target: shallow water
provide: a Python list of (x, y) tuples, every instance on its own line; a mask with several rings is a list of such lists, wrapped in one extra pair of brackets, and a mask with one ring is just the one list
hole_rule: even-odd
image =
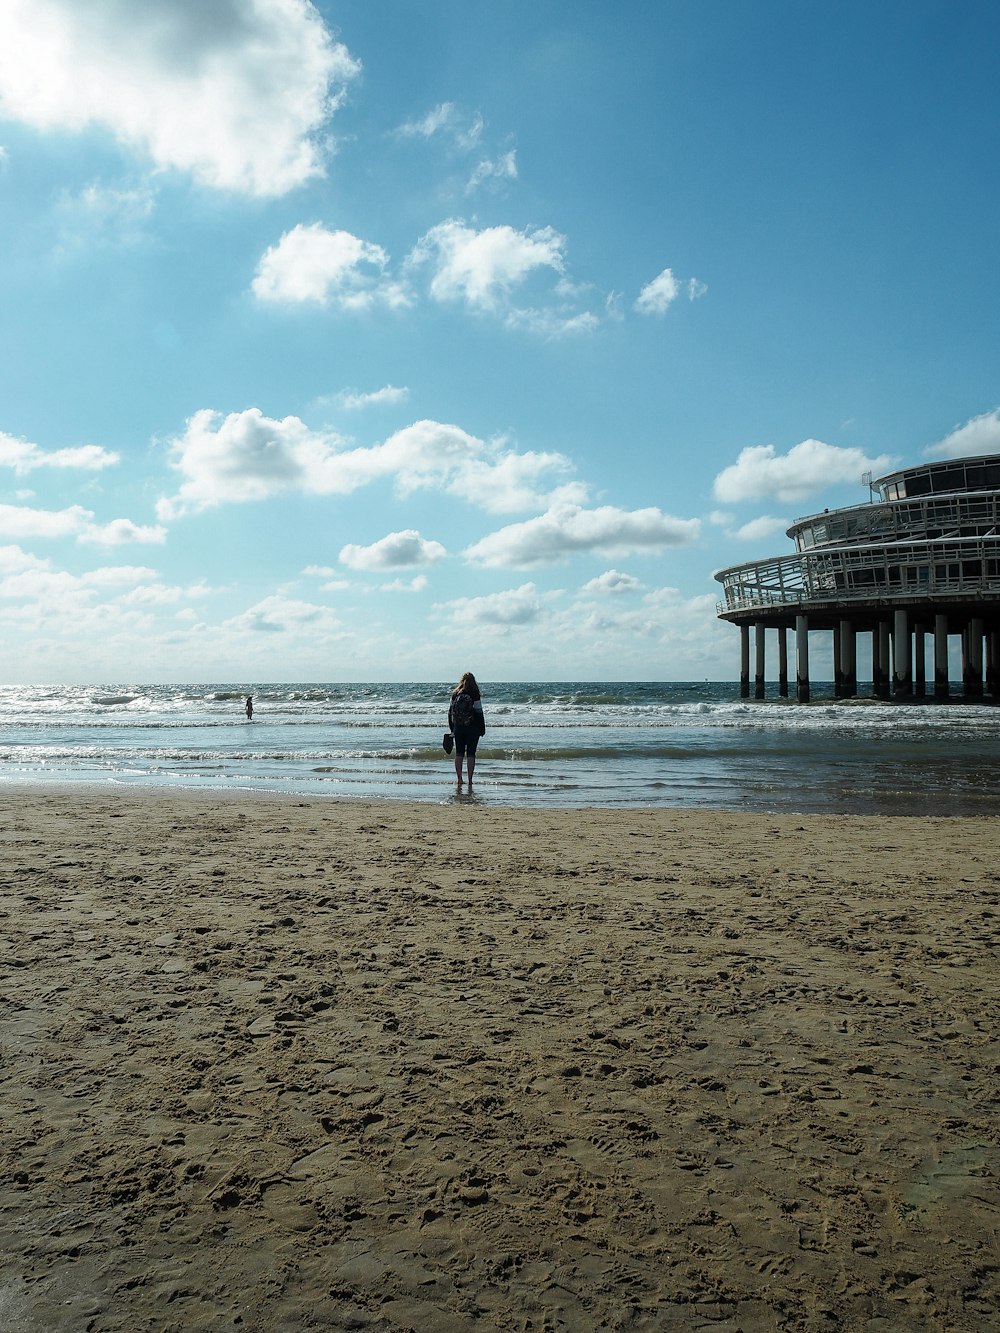
[[(565, 683), (493, 683), (483, 689), (488, 729), (479, 751), (476, 798), (483, 803), (538, 807), (679, 806), (732, 809), (957, 815), (1000, 811), (1000, 711), (989, 704), (895, 704), (865, 699), (838, 702), (814, 685), (812, 703), (740, 700), (736, 683)], [(445, 800), (454, 794), (454, 768), (441, 747), (450, 689), (446, 684), (302, 684), (255, 685), (253, 722), (243, 716), (244, 693), (230, 685), (0, 687), (0, 782), (92, 783), (280, 792), (286, 794)]]

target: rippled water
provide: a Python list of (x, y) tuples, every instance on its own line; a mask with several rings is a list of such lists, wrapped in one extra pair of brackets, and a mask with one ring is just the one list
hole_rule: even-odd
[[(740, 701), (735, 683), (575, 683), (484, 685), (487, 734), (480, 746), (476, 798), (485, 803), (527, 806), (687, 806), (781, 810), (960, 814), (1000, 812), (1000, 710), (984, 705), (824, 700), (814, 683), (812, 703)], [(80, 782), (271, 791), (292, 794), (446, 800), (453, 794), (454, 769), (441, 748), (450, 686), (446, 684), (305, 684), (255, 685), (253, 722), (243, 716), (244, 692), (230, 685), (0, 687), (0, 781), (25, 783)]]

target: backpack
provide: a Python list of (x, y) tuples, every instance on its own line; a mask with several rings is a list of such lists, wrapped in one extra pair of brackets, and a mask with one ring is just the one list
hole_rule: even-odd
[(457, 729), (471, 729), (477, 725), (476, 717), (474, 709), (474, 702), (470, 695), (463, 693), (454, 698), (452, 705), (452, 716), (453, 726)]

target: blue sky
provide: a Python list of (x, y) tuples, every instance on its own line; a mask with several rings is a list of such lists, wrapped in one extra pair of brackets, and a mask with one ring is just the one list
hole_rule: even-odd
[(865, 500), (862, 473), (963, 453), (1000, 451), (998, 197), (1000, 11), (994, 3), (606, 0), (459, 5), (407, 0), (0, 0), (0, 680), (13, 682), (451, 679), (469, 667), (483, 679), (733, 679), (739, 672), (738, 634), (716, 618), (716, 568), (789, 550), (787, 523), (825, 507)]

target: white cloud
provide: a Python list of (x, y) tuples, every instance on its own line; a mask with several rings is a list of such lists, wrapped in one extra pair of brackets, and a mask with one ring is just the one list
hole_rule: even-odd
[(76, 537), (88, 527), (92, 514), (77, 505), (58, 511), (51, 511), (22, 506), (0, 504), (0, 537), (10, 538), (18, 541), (35, 538), (47, 538)]
[(602, 596), (628, 594), (639, 591), (643, 586), (639, 580), (633, 576), (611, 569), (594, 578), (581, 587), (581, 594), (594, 594)]
[(330, 231), (316, 223), (296, 225), (262, 256), (251, 288), (260, 301), (289, 304), (312, 302), (324, 305), (331, 302), (345, 309), (365, 309), (378, 302), (394, 306), (407, 304), (409, 299), (402, 285), (383, 277), (389, 257), (382, 248), (342, 230)]
[(186, 171), (204, 186), (259, 196), (280, 196), (324, 170), (316, 137), (360, 67), (344, 46), (334, 41), (309, 0), (213, 0), (209, 3), (165, 3), (161, 0), (6, 0), (0, 9), (0, 113), (42, 130), (80, 132), (91, 126), (106, 129), (122, 144), (147, 156), (157, 168)]
[(26, 570), (42, 570), (48, 568), (49, 562), (39, 558), (25, 551), (17, 545), (0, 546), (0, 576), (24, 572)]
[(789, 525), (788, 520), (771, 516), (761, 516), (740, 526), (733, 535), (739, 540), (756, 541), (786, 531)]
[(166, 538), (166, 530), (161, 526), (144, 526), (135, 524), (129, 519), (119, 518), (102, 525), (89, 525), (80, 535), (79, 540), (83, 543), (111, 546), (135, 543), (162, 544)]
[(358, 570), (391, 570), (427, 566), (438, 562), (447, 555), (445, 547), (436, 541), (424, 539), (418, 531), (411, 529), (392, 533), (367, 546), (347, 544), (340, 550), (339, 560), (350, 568)]
[(418, 120), (405, 123), (398, 128), (397, 133), (403, 138), (429, 138), (444, 129), (451, 127), (455, 123), (456, 111), (454, 103), (446, 102), (440, 104)]
[(453, 102), (443, 102), (419, 119), (402, 124), (395, 133), (403, 138), (428, 140), (443, 132), (453, 146), (464, 152), (471, 151), (480, 141), (484, 127), (483, 117), (477, 112), (470, 120), (466, 121)]
[(409, 580), (397, 579), (379, 586), (382, 592), (396, 593), (409, 593), (425, 591), (429, 581), (425, 575), (418, 575)]
[(473, 172), (466, 186), (466, 193), (472, 193), (486, 181), (495, 180), (516, 180), (518, 176), (516, 150), (510, 150), (496, 159), (485, 159), (480, 162)]
[(587, 509), (564, 503), (535, 518), (507, 526), (473, 544), (464, 553), (469, 560), (491, 567), (530, 567), (551, 563), (578, 553), (624, 554), (639, 551), (659, 551), (669, 547), (687, 544), (697, 539), (700, 529), (698, 519), (682, 520), (664, 514), (657, 508), (626, 511), (610, 506)]
[(546, 338), (555, 338), (580, 334), (589, 334), (599, 326), (600, 320), (591, 312), (582, 312), (571, 315), (564, 315), (554, 310), (526, 309), (511, 309), (507, 314), (505, 322), (509, 328), (522, 328)]
[(1000, 407), (991, 411), (972, 418), (960, 427), (956, 427), (950, 434), (924, 450), (924, 456), (932, 458), (953, 458), (1000, 453)]
[(94, 524), (94, 514), (78, 505), (55, 511), (29, 507), (0, 504), (0, 536), (17, 540), (73, 538), (82, 543), (109, 545), (120, 545), (128, 543), (163, 543), (166, 533), (162, 527), (142, 527), (127, 519), (119, 518), (104, 524)]
[(544, 490), (541, 483), (550, 475), (570, 472), (571, 463), (559, 453), (516, 453), (499, 443), (488, 445), (455, 426), (428, 420), (418, 421), (371, 447), (344, 448), (342, 439), (331, 432), (313, 432), (296, 416), (274, 421), (253, 408), (220, 419), (218, 414), (203, 408), (188, 421), (184, 434), (170, 443), (171, 464), (184, 478), (177, 496), (159, 501), (156, 512), (162, 521), (224, 503), (255, 501), (294, 491), (317, 495), (348, 494), (380, 478), (391, 478), (399, 494), (434, 488), (454, 494), (492, 512), (514, 512), (545, 507), (553, 498), (578, 497), (583, 489), (577, 484)]
[(332, 634), (340, 630), (339, 620), (329, 607), (273, 594), (265, 598), (243, 612), (223, 622), (223, 630), (257, 634), (270, 634), (297, 633), (306, 629), (311, 636)]
[(634, 304), (634, 309), (639, 313), (657, 316), (663, 315), (683, 291), (691, 301), (705, 294), (707, 286), (693, 278), (682, 284), (669, 266), (643, 287)]
[(412, 264), (432, 263), (434, 270), (430, 285), (431, 296), (438, 301), (463, 301), (473, 309), (492, 311), (502, 307), (512, 290), (538, 269), (549, 269), (561, 274), (564, 268), (565, 239), (550, 227), (520, 232), (505, 224), (478, 231), (469, 227), (460, 219), (449, 219), (428, 231), (410, 254)]
[(387, 385), (380, 389), (365, 393), (345, 392), (340, 395), (340, 401), (343, 407), (349, 410), (358, 410), (373, 406), (378, 406), (403, 402), (409, 397), (409, 388)]
[(773, 445), (748, 446), (741, 451), (736, 462), (716, 476), (713, 488), (715, 497), (723, 503), (731, 504), (768, 498), (784, 502), (798, 501), (831, 487), (849, 484), (860, 487), (863, 473), (885, 471), (894, 461), (888, 454), (869, 459), (860, 449), (834, 447), (814, 439), (808, 439), (792, 447), (786, 456), (778, 456)]
[(36, 444), (0, 432), (0, 466), (11, 467), (18, 476), (23, 475), (40, 468), (77, 468), (82, 470), (97, 471), (116, 464), (121, 460), (119, 455), (95, 445), (88, 445), (45, 451)]
[(446, 613), (449, 625), (488, 627), (493, 626), (499, 627), (522, 626), (536, 622), (542, 614), (542, 603), (535, 585), (529, 581), (518, 588), (476, 597), (468, 597), (438, 605), (435, 609)]

